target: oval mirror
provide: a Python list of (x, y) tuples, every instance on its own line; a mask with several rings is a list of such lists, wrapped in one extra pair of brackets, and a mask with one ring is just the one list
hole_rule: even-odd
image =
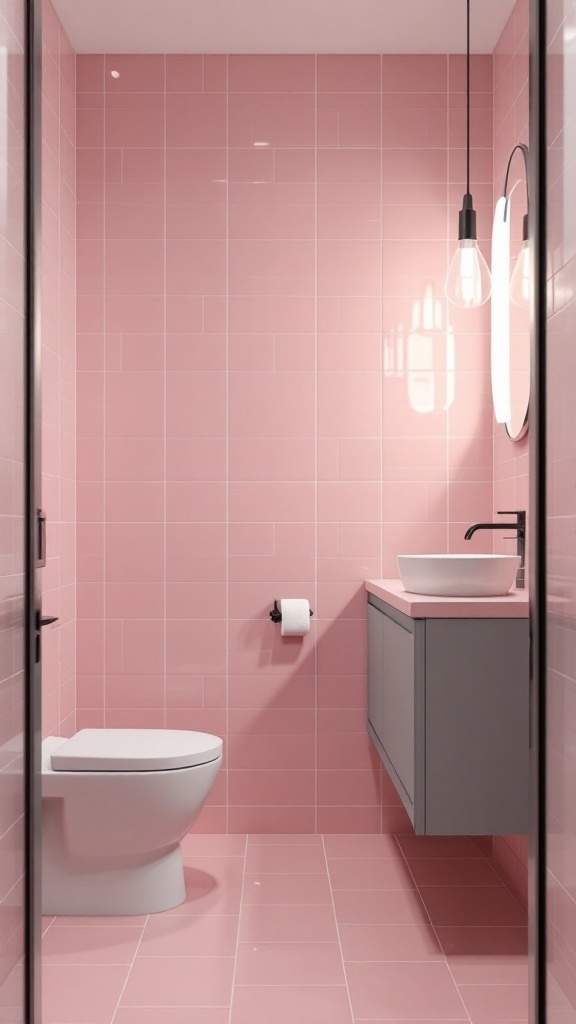
[(508, 436), (513, 440), (519, 440), (527, 433), (530, 390), (530, 328), (529, 311), (530, 289), (530, 243), (528, 238), (527, 147), (518, 144), (513, 150), (508, 163), (504, 187), (504, 196), (497, 204), (494, 223), (492, 262), (493, 287), (492, 296), (492, 378), (495, 414), (498, 422), (503, 422)]

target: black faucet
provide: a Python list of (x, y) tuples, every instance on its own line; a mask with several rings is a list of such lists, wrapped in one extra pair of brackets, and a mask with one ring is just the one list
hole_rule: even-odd
[(499, 515), (516, 515), (516, 522), (512, 523), (479, 523), (469, 527), (465, 534), (465, 539), (470, 540), (476, 531), (486, 529), (490, 530), (511, 529), (516, 530), (517, 549), (517, 553), (520, 557), (521, 561), (516, 577), (516, 587), (524, 590), (525, 582), (524, 576), (525, 558), (526, 528), (526, 511), (504, 511), (496, 513)]

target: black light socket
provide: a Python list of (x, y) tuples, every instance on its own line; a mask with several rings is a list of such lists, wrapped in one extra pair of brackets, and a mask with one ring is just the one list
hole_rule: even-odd
[(477, 239), (476, 219), (476, 212), (473, 207), (473, 199), (471, 194), (467, 192), (463, 198), (462, 208), (459, 213), (459, 231), (458, 236), (459, 240), (463, 240), (468, 239), (473, 240)]

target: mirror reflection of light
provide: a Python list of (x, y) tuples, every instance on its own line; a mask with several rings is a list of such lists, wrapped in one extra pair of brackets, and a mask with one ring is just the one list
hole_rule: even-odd
[(510, 381), (510, 280), (509, 276), (510, 256), (510, 233), (511, 211), (510, 200), (503, 196), (497, 202), (494, 217), (492, 239), (492, 291), (491, 314), (491, 382), (495, 416), (498, 423), (510, 422), (511, 416)]
[(455, 346), (453, 329), (446, 321), (444, 300), (436, 296), (433, 286), (429, 284), (425, 287), (423, 297), (414, 301), (411, 306), (410, 327), (406, 332), (403, 322), (384, 339), (384, 376), (397, 378), (406, 377), (407, 396), (411, 409), (425, 416), (439, 410), (447, 410), (453, 403), (455, 395)]
[(402, 324), (400, 324), (397, 331), (384, 339), (384, 373), (385, 377), (392, 377), (401, 378), (404, 373), (404, 329)]
[(433, 412), (435, 408), (435, 384), (433, 368), (434, 362), (434, 342), (432, 337), (418, 334), (410, 334), (408, 338), (407, 363), (408, 371), (408, 393), (410, 404), (414, 410), (422, 414), (428, 414)]
[(529, 306), (530, 292), (531, 268), (530, 247), (529, 240), (524, 240), (511, 278), (510, 291), (510, 299), (515, 305), (525, 307)]
[(442, 303), (440, 299), (435, 298), (432, 285), (427, 285), (425, 289), (423, 300), (415, 300), (412, 306), (412, 330), (441, 331), (443, 326)]
[(456, 378), (455, 373), (456, 368), (455, 361), (455, 340), (452, 326), (448, 325), (446, 336), (446, 401), (445, 408), (448, 409), (452, 406), (455, 396), (455, 382)]

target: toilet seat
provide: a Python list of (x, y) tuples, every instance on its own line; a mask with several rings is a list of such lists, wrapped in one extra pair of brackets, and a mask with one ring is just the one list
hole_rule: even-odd
[(148, 772), (174, 770), (206, 764), (222, 756), (223, 741), (218, 737), (207, 733), (180, 730), (144, 729), (83, 729), (69, 739), (62, 742), (51, 754), (51, 767), (54, 772)]

